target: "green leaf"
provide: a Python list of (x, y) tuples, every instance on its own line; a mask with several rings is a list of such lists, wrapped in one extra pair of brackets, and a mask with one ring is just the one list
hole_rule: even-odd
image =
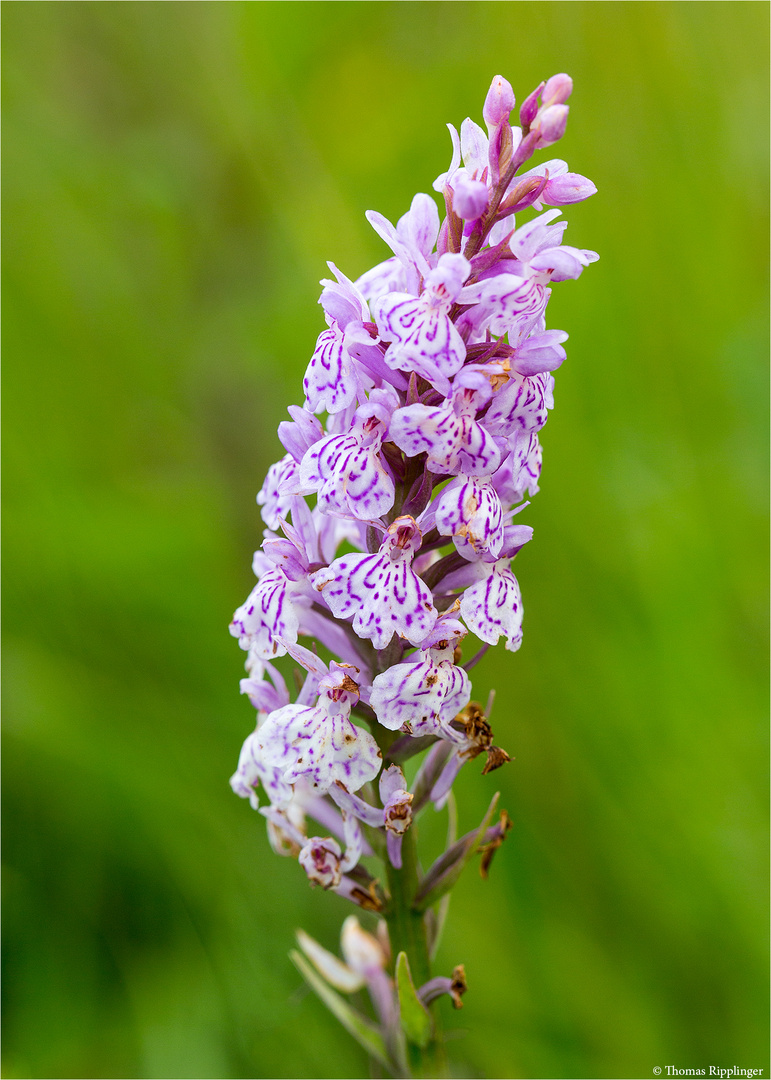
[(432, 1039), (433, 1031), (431, 1016), (419, 998), (413, 982), (406, 953), (399, 952), (396, 962), (396, 979), (399, 1001), (401, 1026), (408, 1040), (421, 1048), (425, 1048)]
[(289, 956), (306, 982), (349, 1033), (370, 1055), (390, 1070), (394, 1067), (387, 1053), (384, 1041), (377, 1028), (368, 1019), (358, 1012), (323, 980), (301, 954), (295, 950), (291, 950)]
[(485, 837), (487, 829), (492, 818), (500, 796), (499, 791), (494, 796), (480, 826), (460, 839), (439, 857), (429, 869), (417, 890), (413, 905), (415, 910), (424, 911), (442, 897), (454, 886), (468, 862), (477, 852)]

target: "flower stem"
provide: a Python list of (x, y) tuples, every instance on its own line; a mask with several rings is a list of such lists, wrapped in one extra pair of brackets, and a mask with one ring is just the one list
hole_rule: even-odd
[[(420, 987), (431, 978), (426, 922), (423, 914), (413, 909), (413, 899), (419, 882), (417, 858), (416, 830), (414, 826), (404, 833), (402, 845), (402, 865), (400, 869), (395, 869), (387, 859), (386, 864), (391, 903), (387, 918), (392, 949), (395, 958), (402, 950), (406, 953), (415, 986)], [(415, 1077), (426, 1078), (447, 1077), (447, 1064), (438, 1026), (437, 1010), (431, 1010), (434, 1014), (434, 1037), (425, 1049), (411, 1044), (408, 1048), (411, 1069)]]

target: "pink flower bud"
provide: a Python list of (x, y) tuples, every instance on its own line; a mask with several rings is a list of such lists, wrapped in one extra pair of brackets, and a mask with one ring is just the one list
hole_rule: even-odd
[(544, 203), (551, 206), (560, 206), (580, 202), (595, 194), (597, 190), (593, 182), (578, 174), (566, 173), (549, 179), (545, 185), (541, 198)]
[(532, 126), (532, 130), (538, 132), (538, 147), (544, 147), (548, 146), (560, 140), (565, 132), (569, 110), (569, 106), (562, 104), (555, 104), (541, 110)]
[(542, 107), (548, 107), (555, 104), (564, 104), (568, 99), (572, 93), (573, 85), (572, 79), (566, 73), (561, 73), (553, 76), (547, 81), (541, 96), (542, 102)]
[(493, 79), (483, 107), (483, 117), (487, 126), (491, 129), (508, 120), (509, 116), (515, 105), (515, 97), (510, 83), (503, 76), (498, 75)]
[(488, 204), (488, 194), (487, 185), (480, 181), (471, 179), (466, 175), (457, 178), (453, 185), (453, 208), (465, 221), (473, 221), (480, 217), (486, 209)]
[(520, 122), (524, 129), (528, 129), (535, 119), (538, 112), (538, 101), (539, 95), (545, 84), (542, 81), (529, 96), (525, 99), (520, 108)]

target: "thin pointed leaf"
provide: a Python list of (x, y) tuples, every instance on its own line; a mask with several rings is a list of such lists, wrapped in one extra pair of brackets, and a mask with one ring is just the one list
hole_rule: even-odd
[(291, 959), (306, 982), (349, 1033), (361, 1045), (364, 1050), (387, 1068), (392, 1068), (383, 1039), (376, 1027), (365, 1017), (352, 1008), (338, 993), (328, 986), (301, 954), (292, 949), (289, 954)]
[(430, 1015), (418, 996), (411, 974), (406, 952), (399, 952), (396, 962), (396, 979), (399, 1001), (401, 1026), (409, 1042), (424, 1049), (432, 1039), (432, 1021)]
[(413, 906), (417, 911), (424, 911), (442, 897), (454, 886), (468, 862), (478, 850), (486, 835), (487, 828), (493, 815), (500, 796), (499, 792), (494, 795), (483, 821), (479, 827), (464, 836), (435, 861), (423, 879), (416, 893)]

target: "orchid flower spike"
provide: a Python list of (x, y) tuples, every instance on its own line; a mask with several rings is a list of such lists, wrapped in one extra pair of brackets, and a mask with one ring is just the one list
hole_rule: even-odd
[[(318, 337), (309, 343), (302, 385), (277, 433), (282, 446), (257, 495), (264, 530), (252, 563), (256, 582), (229, 627), (248, 657), (241, 689), (255, 711), (230, 786), (266, 819), (270, 846), (298, 863), (298, 880), (322, 899), (332, 893), (359, 910), (343, 922), (342, 959), (301, 931), (293, 958), (303, 977), (383, 1070), (399, 1077), (427, 1074), (421, 1062), (437, 1035), (432, 1012), (447, 995), (457, 1009), (467, 985), (463, 966), (432, 978), (430, 967), (447, 905), (441, 902), (477, 854), (483, 877), (512, 824), (494, 793), (484, 820), (457, 838), (454, 783), (465, 763), (488, 775), (513, 759), (494, 742), (488, 712), (470, 700), (472, 667), (499, 641), (512, 653), (523, 644), (523, 599), (515, 565), (533, 532), (520, 518), (539, 489), (543, 432), (554, 405), (555, 373), (566, 360), (565, 331), (547, 327), (547, 309), (554, 285), (578, 278), (599, 256), (565, 243), (561, 209), (595, 194), (594, 184), (556, 157), (525, 167), (535, 152), (560, 140), (566, 128), (572, 79), (559, 73), (536, 87), (519, 106), (520, 127), (512, 123), (515, 95), (506, 78), (495, 75), (481, 109), (485, 128), (469, 118), (451, 131), (452, 160), (433, 185), (443, 204), (421, 191), (394, 225), (375, 210), (366, 217), (389, 251), (354, 282), (330, 262), (331, 277), (322, 277)], [(449, 809), (451, 826), (447, 848), (431, 865), (418, 851), (419, 820), (429, 805)], [(366, 987), (369, 1005), (347, 999)]]

